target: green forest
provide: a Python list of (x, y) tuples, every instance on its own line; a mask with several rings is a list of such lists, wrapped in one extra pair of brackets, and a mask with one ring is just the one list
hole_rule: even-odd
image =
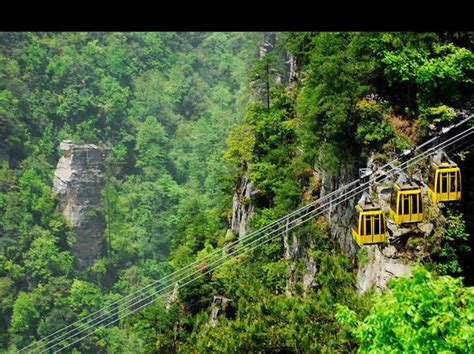
[[(358, 178), (357, 171), (370, 162), (381, 166), (404, 151), (421, 144), (437, 132), (468, 117), (474, 109), (474, 32), (413, 33), (409, 32), (136, 32), (1, 32), (0, 37), (0, 352), (14, 353), (82, 319), (205, 256), (239, 243), (242, 237)], [(417, 352), (474, 353), (474, 269), (471, 263), (474, 225), (474, 161), (472, 145), (466, 145), (448, 154), (462, 168), (462, 200), (438, 206), (427, 201), (424, 216), (429, 231), (378, 245), (358, 246), (349, 234), (336, 231), (339, 215), (352, 215), (357, 200), (331, 217), (320, 216), (255, 249), (192, 282), (107, 326), (103, 325), (78, 343), (67, 339), (47, 352), (58, 350), (69, 353), (338, 352)], [(106, 150), (102, 189), (96, 191), (101, 206), (87, 209), (86, 217), (103, 216), (104, 224), (97, 256), (91, 264), (81, 266), (75, 253), (78, 234), (59, 208), (60, 198), (52, 186), (58, 162), (64, 153), (59, 144), (67, 139), (77, 145), (93, 144)], [(381, 290), (374, 286), (361, 292), (360, 270), (378, 266), (374, 254), (386, 255), (384, 249), (393, 249), (399, 263), (411, 269), (411, 276), (393, 276)], [(421, 174), (422, 183), (427, 183), (429, 162), (422, 162), (411, 174)]]

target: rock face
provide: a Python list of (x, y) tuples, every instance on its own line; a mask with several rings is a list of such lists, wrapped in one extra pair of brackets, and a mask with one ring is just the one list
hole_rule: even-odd
[(362, 293), (374, 286), (378, 290), (382, 290), (386, 288), (388, 280), (393, 277), (411, 277), (411, 268), (409, 264), (404, 262), (397, 251), (394, 246), (388, 246), (383, 248), (377, 245), (370, 245), (368, 246), (364, 246), (367, 251), (368, 263), (359, 266), (357, 277), (358, 292)]
[(211, 307), (211, 311), (209, 320), (210, 326), (215, 327), (218, 323), (218, 316), (223, 315), (228, 318), (234, 317), (235, 310), (231, 300), (223, 296), (214, 296)]
[(104, 173), (106, 149), (92, 144), (76, 145), (71, 141), (67, 140), (61, 143), (60, 148), (64, 153), (57, 165), (54, 178), (53, 191), (58, 193), (59, 203), (57, 209), (71, 224), (76, 240), (71, 252), (75, 255), (77, 267), (81, 269), (91, 265), (101, 252), (105, 226), (105, 217), (101, 209), (101, 191), (105, 184)]
[(249, 220), (252, 216), (254, 208), (250, 202), (250, 198), (253, 191), (251, 182), (249, 181), (247, 176), (244, 175), (241, 180), (239, 185), (234, 194), (233, 199), (232, 214), (231, 225), (230, 230), (241, 239), (245, 234), (247, 229), (247, 225)]
[[(393, 277), (411, 276), (411, 264), (417, 261), (429, 258), (430, 254), (430, 248), (428, 240), (434, 234), (436, 226), (442, 226), (442, 219), (439, 207), (430, 203), (427, 197), (426, 187), (419, 177), (418, 184), (421, 185), (425, 218), (424, 222), (401, 225), (396, 225), (391, 219), (386, 218), (388, 245), (369, 245), (363, 246), (366, 256), (364, 260), (359, 257), (357, 278), (358, 282), (358, 290), (361, 294), (374, 286), (378, 291), (386, 288), (388, 280)], [(389, 215), (390, 203), (390, 196), (392, 189), (392, 181), (388, 178), (382, 182), (374, 186), (373, 191), (377, 200), (385, 215)], [(415, 175), (421, 173), (416, 170)], [(429, 221), (437, 222), (436, 225)]]
[(284, 258), (288, 260), (289, 266), (289, 272), (286, 284), (285, 292), (287, 297), (292, 296), (293, 287), (297, 281), (296, 274), (296, 266), (294, 260), (300, 257), (301, 252), (303, 251), (303, 247), (300, 243), (300, 241), (294, 232), (285, 231), (283, 234)]
[[(331, 228), (331, 235), (349, 255), (354, 256), (357, 254), (357, 246), (352, 237), (351, 231), (353, 220), (354, 207), (360, 196), (359, 195), (332, 208), (328, 216), (328, 220)], [(341, 168), (337, 174), (333, 174), (321, 173), (322, 179), (321, 196), (327, 195), (331, 192), (340, 188), (346, 184), (351, 182), (358, 177), (358, 171), (356, 167), (351, 166)]]
[(288, 86), (291, 88), (294, 86), (297, 81), (297, 62), (296, 57), (290, 54), (288, 54), (289, 59), (288, 62), (290, 65), (289, 82)]

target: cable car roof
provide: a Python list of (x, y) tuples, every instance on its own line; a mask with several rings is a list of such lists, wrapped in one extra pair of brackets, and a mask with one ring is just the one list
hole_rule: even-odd
[(436, 152), (437, 153), (433, 156), (432, 161), (440, 168), (452, 168), (457, 167), (457, 164), (449, 158), (445, 152), (441, 150), (440, 150)]
[(419, 186), (412, 181), (405, 173), (401, 173), (399, 177), (395, 182), (398, 187), (402, 190), (408, 190), (419, 189)]
[(364, 211), (374, 210), (378, 210), (381, 208), (380, 207), (370, 196), (367, 192), (364, 192), (362, 196), (358, 202), (358, 204), (362, 209)]

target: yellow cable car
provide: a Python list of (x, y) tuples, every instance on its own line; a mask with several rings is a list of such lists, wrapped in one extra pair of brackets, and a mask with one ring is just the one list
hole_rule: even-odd
[(422, 193), (421, 188), (408, 178), (403, 172), (395, 183), (392, 192), (390, 206), (390, 218), (398, 225), (405, 223), (421, 222), (423, 218), (423, 210)]
[(386, 240), (386, 227), (384, 214), (380, 207), (370, 197), (366, 192), (364, 194), (356, 206), (355, 222), (352, 231), (352, 236), (359, 246), (362, 246), (367, 244), (384, 243)]
[(447, 201), (461, 200), (461, 177), (460, 170), (456, 163), (449, 159), (447, 155), (443, 151), (439, 151), (433, 158), (431, 162), (428, 185), (428, 197), (435, 203)]

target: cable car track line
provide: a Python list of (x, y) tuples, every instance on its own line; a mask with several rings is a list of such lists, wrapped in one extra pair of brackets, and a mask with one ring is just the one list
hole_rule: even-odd
[[(272, 240), (279, 236), (283, 233), (291, 230), (312, 219), (316, 216), (324, 214), (324, 209), (315, 215), (314, 214), (314, 210), (304, 216), (305, 219), (299, 223), (295, 223), (299, 219), (295, 219), (290, 223), (294, 223), (289, 228), (288, 225), (283, 225), (284, 228), (281, 233), (277, 233), (258, 244), (250, 248), (247, 247), (259, 240), (256, 240), (249, 244), (244, 246), (233, 253), (235, 253), (240, 250), (245, 250), (240, 254), (239, 254), (234, 257), (226, 259), (223, 263), (219, 264), (203, 273), (197, 271), (197, 276), (183, 284), (178, 285), (178, 289), (220, 268), (224, 265), (251, 251)], [(136, 312), (154, 302), (159, 298), (171, 294), (174, 290), (174, 289), (162, 294), (157, 294), (157, 293), (148, 295), (145, 299), (139, 300), (142, 301), (151, 297), (156, 296), (155, 298), (124, 315), (106, 324), (108, 326)], [(94, 331), (63, 347), (60, 350), (62, 350), (88, 337), (99, 330), (102, 326), (96, 328)], [(353, 195), (350, 195), (340, 202), (341, 203), (353, 198)], [(45, 352), (57, 346), (61, 341), (46, 349)], [(112, 315), (100, 321), (102, 322), (112, 317)], [(261, 237), (260, 239), (268, 236), (268, 234)], [(94, 329), (91, 327), (85, 330)], [(190, 276), (196, 274), (191, 274), (184, 279)], [(123, 308), (120, 312), (125, 311)], [(126, 309), (128, 309), (133, 306), (131, 306)], [(119, 313), (113, 315), (115, 316)], [(55, 352), (56, 354), (59, 350)]]
[[(454, 139), (458, 136), (456, 136), (447, 141), (440, 144), (439, 145), (428, 150), (422, 154), (417, 156), (397, 167), (398, 170), (402, 165), (406, 165), (404, 168), (408, 167), (408, 163), (412, 164), (417, 162), (424, 157), (422, 156), (428, 154), (432, 150), (440, 148), (441, 145), (448, 145), (449, 141)], [(326, 205), (322, 205), (318, 208), (314, 210), (310, 211), (305, 215), (301, 215), (298, 219), (291, 220), (291, 224), (297, 221), (301, 221), (298, 225), (304, 222), (308, 220), (307, 215), (311, 217), (314, 213), (320, 209), (323, 209), (328, 206), (328, 203), (324, 204)], [(113, 313), (113, 314), (98, 322), (94, 324), (80, 332), (73, 335), (70, 337), (74, 337), (95, 326), (103, 322), (110, 317), (115, 316), (119, 313), (131, 307), (137, 305), (138, 301), (134, 303), (117, 313)], [(473, 129), (471, 129), (457, 135), (465, 135), (453, 142), (451, 144), (471, 134)], [(351, 198), (357, 194), (353, 192), (353, 195), (351, 195), (347, 198), (339, 202), (332, 207), (335, 207), (345, 201)], [(264, 235), (256, 240), (244, 246), (248, 246), (260, 240), (265, 237), (268, 237), (268, 235)], [(162, 291), (171, 285), (168, 286), (158, 291), (153, 293), (145, 298), (146, 299), (152, 296), (156, 295), (156, 293)], [(279, 229), (273, 231), (269, 234), (281, 231), (286, 225), (281, 225)], [(183, 280), (188, 278), (196, 273), (195, 271), (194, 273), (187, 275)], [(225, 257), (223, 257), (215, 261), (210, 264), (211, 265), (216, 263)], [(392, 168), (392, 171), (388, 172), (389, 173), (394, 172), (396, 168)], [(385, 178), (388, 176), (380, 176), (380, 178)], [(56, 345), (66, 340), (64, 339), (59, 342)], [(334, 199), (342, 198), (344, 195), (341, 196)], [(237, 252), (234, 252), (227, 256), (232, 255)], [(412, 162), (415, 158), (418, 161)], [(331, 201), (330, 205), (332, 203), (335, 201)], [(276, 234), (275, 237), (279, 235), (280, 234)], [(51, 347), (46, 350), (52, 349)], [(300, 220), (304, 218), (304, 221)], [(145, 299), (141, 299), (140, 302)], [(359, 187), (355, 189), (360, 189)], [(346, 195), (348, 194), (350, 193), (346, 193)], [(366, 183), (369, 184), (370, 182)], [(174, 286), (174, 281), (173, 284)], [(62, 337), (65, 335), (61, 336)]]
[[(109, 307), (112, 308), (122, 302), (126, 299), (136, 294), (144, 291), (154, 286), (158, 283), (173, 276), (186, 269), (203, 262), (204, 260), (217, 254), (223, 251), (222, 249), (218, 249), (210, 254), (189, 264), (182, 269), (173, 272), (160, 279), (149, 284), (143, 288), (129, 294), (99, 310), (81, 319), (77, 320), (63, 329), (61, 329), (40, 340), (43, 341), (76, 324), (94, 316), (103, 311)], [(327, 199), (335, 194), (356, 184), (360, 181), (359, 180), (355, 180), (317, 200), (290, 213), (255, 231), (250, 233), (226, 246), (228, 248), (233, 247), (248, 238), (254, 237), (271, 227), (272, 227), (280, 222), (287, 220), (292, 216), (317, 204)], [(443, 136), (441, 133), (415, 148), (414, 151), (418, 150), (424, 146)], [(461, 125), (470, 120), (473, 116), (472, 115), (448, 129), (448, 131)], [(377, 169), (383, 169), (398, 161), (398, 158), (397, 158)], [(35, 342), (20, 350), (20, 352), (32, 346)], [(87, 321), (87, 325), (92, 321)]]
[[(193, 262), (182, 268), (140, 289), (73, 323), (22, 349), (21, 351), (25, 350), (81, 322), (104, 311), (108, 308), (111, 308), (112, 314), (98, 322), (94, 322), (98, 319), (92, 319), (80, 325), (88, 327), (68, 337), (69, 334), (81, 329), (76, 327), (66, 333), (43, 344), (32, 350), (37, 350), (46, 346), (46, 351), (50, 350), (65, 341), (75, 337), (84, 332), (98, 325), (111, 317), (113, 317), (145, 300), (186, 279), (198, 273), (200, 278), (203, 274), (201, 270), (195, 271), (178, 280), (174, 279), (180, 274), (196, 265), (202, 264), (207, 259), (215, 256), (224, 251), (224, 249), (218, 249), (210, 254)], [(207, 268), (233, 255), (239, 251), (267, 237), (268, 239), (250, 249), (253, 249), (280, 235), (286, 227), (290, 230), (314, 217), (316, 212), (320, 211), (319, 215), (327, 209), (331, 210), (346, 201), (352, 198), (362, 191), (357, 192), (358, 189), (374, 182), (370, 181), (365, 184), (360, 185), (353, 190), (331, 200), (327, 203), (321, 205), (322, 202), (356, 184), (360, 180), (356, 180), (301, 208), (296, 210), (277, 220), (247, 235), (225, 247), (227, 248), (239, 246), (229, 254), (225, 254), (218, 259), (205, 266)], [(438, 149), (444, 145), (448, 146), (465, 137), (473, 133), (473, 128), (470, 128), (465, 131), (446, 141), (439, 144), (416, 156), (397, 167), (398, 168), (406, 164), (404, 168), (408, 167), (408, 163), (416, 163), (432, 150)], [(377, 169), (377, 171), (388, 167), (392, 167), (392, 169), (381, 176), (375, 178), (375, 183), (379, 178), (384, 179), (388, 177), (388, 174), (395, 172), (393, 164), (399, 160), (397, 158)], [(146, 290), (158, 284), (159, 289), (153, 292), (144, 298), (136, 300), (143, 295), (132, 297), (138, 293), (142, 293)], [(274, 226), (279, 227), (247, 244), (243, 244), (247, 240), (258, 236)], [(117, 308), (131, 302), (134, 302), (119, 311), (114, 311), (113, 305)], [(425, 145), (440, 137), (440, 135), (431, 139), (422, 145)], [(139, 310), (132, 310), (132, 312), (118, 318), (118, 320)], [(348, 197), (334, 204), (339, 199), (349, 194)], [(463, 136), (450, 144), (450, 141), (460, 136)], [(122, 303), (124, 300), (131, 297), (129, 301)], [(421, 147), (419, 146), (413, 150), (416, 151)], [(163, 283), (167, 278), (170, 281)], [(241, 256), (238, 255), (228, 260)], [(48, 347), (48, 345), (57, 342), (53, 345)], [(187, 284), (179, 285), (179, 288)], [(309, 210), (316, 205), (315, 209)], [(215, 266), (218, 267), (222, 266), (223, 264)], [(417, 162), (412, 162), (415, 158)], [(291, 221), (291, 217), (296, 217), (292, 220)], [(241, 255), (247, 252), (245, 250)], [(211, 271), (218, 268), (212, 268)], [(305, 212), (307, 214), (300, 215)]]
[[(430, 150), (436, 149), (439, 148), (440, 145), (444, 145), (450, 141), (445, 141), (447, 142), (442, 143), (435, 147), (431, 149), (430, 149), (421, 155), (415, 157), (418, 160), (423, 157), (422, 155), (424, 155), (430, 152)], [(279, 229), (273, 231), (273, 232), (271, 233), (280, 231), (286, 225), (282, 225)], [(92, 326), (98, 325), (98, 324), (103, 322), (104, 321), (100, 321), (98, 322), (93, 324)], [(464, 134), (465, 136), (469, 135), (467, 134), (469, 130), (465, 132), (458, 135)], [(136, 301), (135, 303), (129, 306), (127, 306), (127, 309), (136, 304)], [(73, 337), (83, 332), (82, 330), (82, 332), (73, 334)], [(210, 264), (214, 264), (220, 260), (217, 260)], [(59, 339), (70, 333), (69, 331), (67, 334), (61, 336)], [(48, 344), (55, 341), (56, 340), (54, 340), (47, 343)], [(322, 208), (326, 207), (328, 205), (323, 205)], [(253, 242), (256, 242), (262, 238), (262, 237), (255, 241)], [(113, 316), (117, 315), (117, 313), (115, 313), (111, 316)], [(450, 140), (452, 140), (457, 137), (453, 137), (455, 138), (451, 138)], [(382, 176), (381, 177), (385, 178), (388, 176)], [(151, 295), (152, 296), (157, 293), (156, 292)], [(338, 205), (339, 203), (336, 205), (334, 205), (334, 207)], [(165, 289), (163, 289), (158, 290), (161, 291)], [(314, 212), (314, 211), (310, 213), (313, 214)], [(110, 316), (106, 318), (106, 319), (110, 317)], [(412, 161), (410, 160), (411, 161), (406, 161), (408, 162)], [(338, 190), (339, 191), (334, 191), (336, 192), (340, 191)], [(148, 295), (147, 299), (149, 297)], [(87, 322), (86, 326), (88, 324)], [(341, 203), (343, 202), (342, 200)], [(317, 210), (320, 208), (316, 209)], [(139, 300), (142, 301), (144, 300)], [(88, 329), (87, 327), (86, 330)], [(457, 140), (459, 140), (458, 138)], [(398, 168), (400, 168), (399, 166)], [(342, 187), (341, 189), (343, 189)], [(333, 192), (332, 194), (334, 194)], [(296, 218), (295, 220), (297, 220)], [(201, 261), (200, 259), (199, 261)], [(191, 275), (193, 275), (192, 273)], [(332, 201), (331, 202), (332, 204)], [(301, 219), (301, 216), (300, 217)], [(174, 282), (173, 283), (174, 285)]]

